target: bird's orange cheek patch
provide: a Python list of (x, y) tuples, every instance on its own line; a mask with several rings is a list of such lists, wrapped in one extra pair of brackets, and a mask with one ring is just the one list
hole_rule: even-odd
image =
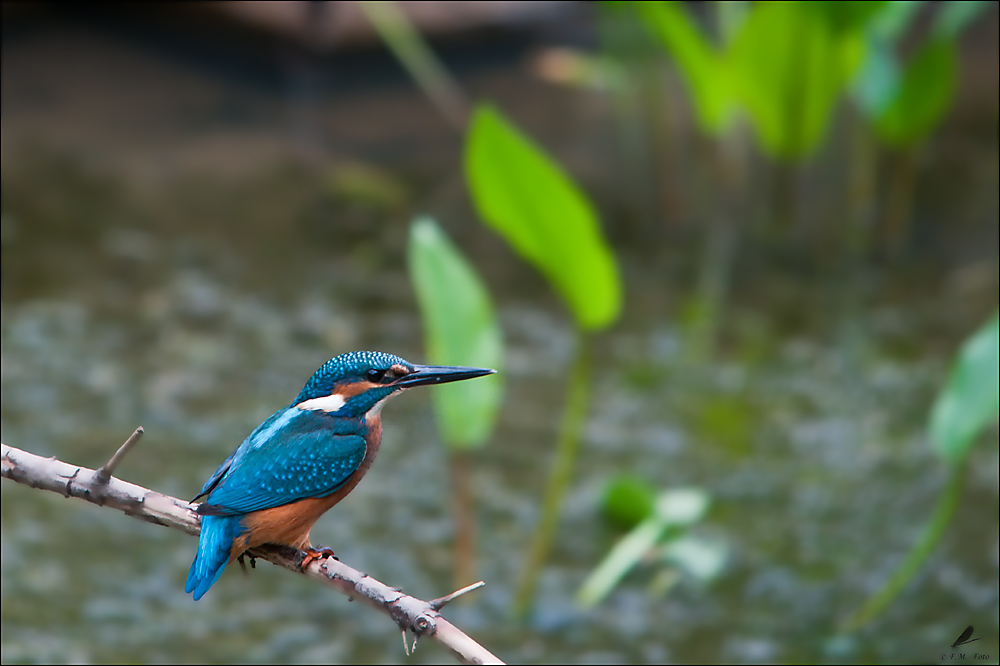
[(335, 391), (334, 395), (340, 395), (345, 401), (357, 395), (364, 393), (373, 388), (381, 385), (365, 380), (361, 381), (343, 384), (335, 387)]

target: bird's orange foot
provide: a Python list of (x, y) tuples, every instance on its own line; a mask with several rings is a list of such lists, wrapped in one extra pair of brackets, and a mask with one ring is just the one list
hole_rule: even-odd
[(314, 560), (332, 558), (339, 561), (332, 549), (324, 546), (313, 548), (312, 547), (304, 549), (305, 554), (299, 568), (303, 570)]

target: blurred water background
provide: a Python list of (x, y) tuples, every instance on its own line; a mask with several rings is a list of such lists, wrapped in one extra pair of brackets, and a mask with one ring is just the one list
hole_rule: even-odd
[[(741, 235), (731, 270), (735, 276), (713, 354), (691, 354), (689, 331), (702, 254), (701, 204), (686, 175), (702, 149), (676, 81), (663, 88), (663, 127), (651, 132), (646, 151), (622, 150), (622, 118), (606, 91), (556, 83), (539, 74), (538, 58), (556, 47), (588, 48), (595, 40), (592, 10), (558, 3), (439, 35), (434, 47), (468, 93), (496, 101), (572, 173), (597, 202), (626, 285), (622, 319), (594, 340), (593, 401), (586, 421), (579, 464), (532, 613), (521, 623), (508, 613), (546, 478), (573, 351), (572, 319), (540, 277), (475, 217), (461, 176), (462, 140), (373, 36), (310, 50), (288, 35), (192, 6), (4, 6), (2, 41), (2, 347), (0, 425), (4, 444), (98, 468), (140, 423), (147, 434), (117, 472), (122, 479), (187, 498), (254, 426), (292, 398), (319, 364), (344, 350), (377, 349), (424, 361), (420, 319), (406, 268), (406, 237), (413, 214), (431, 213), (473, 262), (494, 294), (506, 340), (506, 392), (498, 429), (473, 461), (479, 577), (488, 585), (444, 614), (497, 655), (513, 663), (798, 662), (938, 662), (967, 624), (976, 626), (975, 651), (998, 658), (1000, 543), (996, 422), (973, 450), (959, 512), (927, 564), (883, 615), (853, 635), (837, 634), (839, 623), (883, 584), (921, 532), (948, 475), (927, 444), (926, 417), (956, 349), (998, 306), (997, 13), (995, 7), (963, 35), (957, 102), (916, 163), (912, 222), (900, 250), (875, 247), (847, 268), (837, 249), (846, 123), (835, 124), (821, 164), (806, 171), (794, 224), (775, 235), (765, 224)], [(2, 662), (310, 662), (435, 663), (450, 658), (429, 640), (405, 659), (397, 631), (384, 617), (320, 586), (264, 564), (244, 579), (235, 568), (198, 604), (182, 591), (195, 540), (109, 511), (3, 481), (1, 485)], [(363, 484), (316, 525), (313, 541), (333, 546), (342, 560), (418, 597), (435, 598), (453, 589), (447, 464), (427, 395), (413, 391), (386, 408), (382, 454)], [(601, 518), (601, 492), (613, 473), (634, 474), (660, 489), (699, 485), (714, 499), (701, 531), (728, 544), (726, 569), (711, 585), (685, 581), (660, 595), (652, 568), (636, 570), (597, 608), (581, 610), (573, 595), (622, 532)], [(767, 209), (772, 178), (762, 160), (754, 163), (747, 217)]]

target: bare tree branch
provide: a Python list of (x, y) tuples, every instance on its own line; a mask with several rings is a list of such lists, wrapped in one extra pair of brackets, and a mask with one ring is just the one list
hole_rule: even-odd
[(107, 485), (112, 477), (115, 470), (124, 457), (139, 440), (144, 433), (143, 427), (139, 426), (106, 464), (97, 470), (96, 482), (101, 485)]
[(430, 601), (429, 604), (434, 610), (439, 610), (452, 601), (463, 595), (473, 591), (485, 585), (484, 581), (479, 581), (479, 582), (469, 585), (456, 591), (442, 597)]
[[(45, 458), (0, 443), (0, 469), (3, 477), (22, 484), (116, 509), (136, 518), (196, 535), (200, 533), (200, 517), (194, 510), (197, 505), (110, 477), (114, 467), (143, 434), (140, 427), (101, 470), (79, 467), (51, 458)], [(499, 659), (441, 616), (438, 609), (450, 600), (482, 585), (478, 583), (431, 602), (406, 595), (337, 560), (327, 559), (311, 561), (304, 570), (299, 567), (306, 553), (291, 548), (266, 546), (248, 551), (251, 557), (262, 559), (294, 572), (299, 572), (329, 585), (352, 598), (361, 600), (390, 617), (402, 630), (407, 653), (406, 630), (413, 632), (415, 641), (424, 636), (434, 639), (450, 650), (464, 664), (503, 664)]]

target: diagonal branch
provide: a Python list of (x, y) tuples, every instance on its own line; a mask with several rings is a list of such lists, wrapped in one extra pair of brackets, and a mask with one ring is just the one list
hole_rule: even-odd
[[(71, 465), (53, 458), (45, 458), (0, 443), (0, 469), (3, 477), (31, 487), (50, 491), (116, 509), (136, 518), (196, 535), (200, 533), (200, 517), (194, 510), (195, 505), (109, 476), (106, 482), (97, 470)], [(361, 600), (389, 616), (404, 633), (409, 629), (417, 639), (427, 636), (447, 647), (462, 663), (503, 664), (500, 660), (444, 618), (438, 611), (439, 605), (406, 595), (339, 561), (331, 559), (313, 561), (303, 570), (299, 565), (304, 555), (301, 551), (285, 547), (261, 547), (248, 552), (252, 557), (266, 560), (276, 565), (326, 583), (349, 597)], [(142, 431), (136, 431), (115, 457), (115, 465)], [(465, 592), (461, 590), (443, 599)]]

